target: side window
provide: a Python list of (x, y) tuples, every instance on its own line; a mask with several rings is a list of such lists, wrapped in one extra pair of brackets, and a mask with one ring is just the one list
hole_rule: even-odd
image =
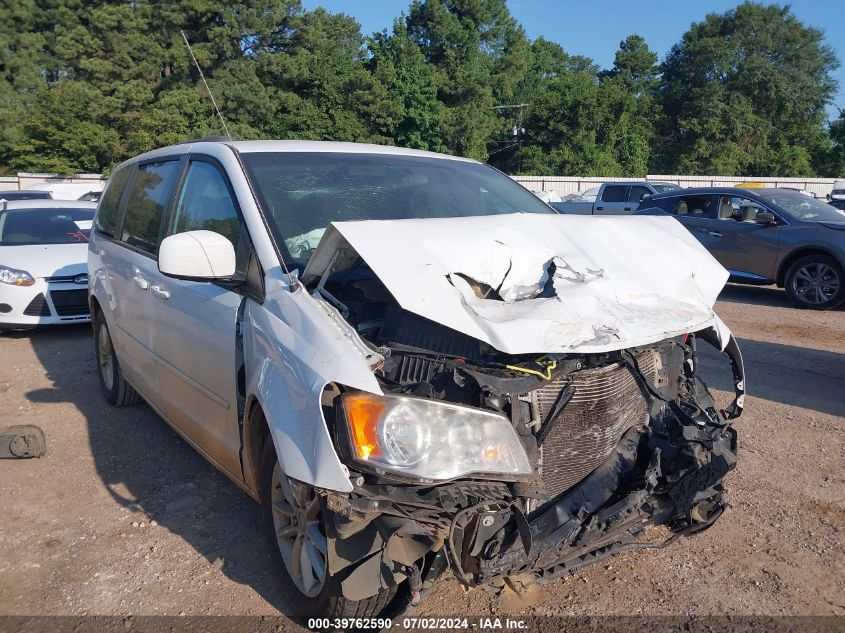
[(601, 199), (604, 202), (624, 202), (626, 198), (626, 192), (629, 188), (624, 185), (613, 185), (605, 187)]
[(735, 196), (720, 196), (719, 201), (719, 210), (718, 217), (720, 220), (756, 223), (756, 214), (767, 210), (763, 206), (749, 199)]
[(146, 164), (139, 167), (132, 184), (127, 203), (121, 238), (127, 244), (151, 254), (156, 254), (162, 219), (166, 214), (166, 210), (179, 172), (179, 161), (172, 160)]
[(123, 194), (131, 167), (127, 166), (112, 174), (110, 178), (105, 192), (101, 199), (97, 209), (94, 225), (97, 231), (113, 237), (117, 222), (118, 207)]
[(685, 215), (702, 218), (713, 218), (711, 210), (712, 202), (712, 196), (706, 195), (700, 196), (683, 196), (675, 199), (676, 203), (672, 212), (677, 215)]
[(237, 255), (237, 269), (240, 273), (245, 271), (249, 255), (249, 247), (245, 230), (225, 180), (218, 168), (208, 162), (192, 161), (177, 201), (176, 208), (168, 233), (169, 235), (195, 230), (210, 230), (225, 236), (234, 245)]
[(646, 187), (642, 186), (635, 185), (630, 187), (630, 192), (628, 196), (628, 201), (637, 204), (641, 203), (646, 195), (651, 195), (651, 190)]

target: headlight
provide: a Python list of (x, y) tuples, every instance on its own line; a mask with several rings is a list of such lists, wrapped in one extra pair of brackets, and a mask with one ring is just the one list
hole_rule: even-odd
[(447, 480), (473, 473), (516, 475), (530, 474), (532, 469), (518, 436), (507, 418), (492, 412), (427, 399), (398, 396), (381, 396), (365, 393), (351, 393), (343, 396), (342, 402), (354, 454), (359, 459), (380, 468), (427, 480)]
[(3, 266), (0, 266), (0, 283), (3, 283), (18, 286), (32, 286), (35, 282), (34, 278), (27, 272)]

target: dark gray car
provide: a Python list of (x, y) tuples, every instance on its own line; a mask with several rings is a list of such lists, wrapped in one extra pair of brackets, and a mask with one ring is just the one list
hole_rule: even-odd
[(845, 300), (845, 212), (823, 202), (797, 192), (783, 189), (747, 189), (710, 187), (687, 189), (655, 195), (643, 202), (637, 214), (667, 213), (679, 220), (731, 274), (731, 281), (761, 285), (776, 284), (785, 289), (789, 298), (800, 307), (815, 309), (832, 309)]

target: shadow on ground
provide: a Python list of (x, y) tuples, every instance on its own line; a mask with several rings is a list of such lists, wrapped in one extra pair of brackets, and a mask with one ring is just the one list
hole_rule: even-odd
[(97, 473), (117, 503), (134, 511), (140, 511), (186, 541), (234, 582), (249, 585), (269, 603), (284, 613), (289, 612), (283, 601), (260, 527), (261, 517), (259, 506), (200, 456), (145, 404), (119, 409), (109, 406), (101, 395), (90, 327), (81, 325), (13, 334), (8, 336), (30, 337), (35, 351), (54, 387), (30, 392), (26, 395), (34, 403), (72, 402), (85, 418)]
[[(743, 304), (796, 309), (794, 304), (789, 301), (784, 290), (775, 286), (759, 286), (735, 284), (727, 284), (717, 298), (721, 301)], [(845, 303), (836, 310), (845, 312)]]
[[(836, 416), (845, 416), (845, 399), (842, 395), (845, 382), (845, 354), (762, 341), (738, 339), (739, 346), (744, 360), (748, 396), (796, 406)], [(700, 344), (699, 351), (701, 375), (709, 387), (730, 392), (734, 391), (728, 362), (717, 350), (706, 344)]]

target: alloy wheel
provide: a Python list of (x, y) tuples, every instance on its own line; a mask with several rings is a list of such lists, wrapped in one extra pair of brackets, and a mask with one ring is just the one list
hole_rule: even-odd
[(107, 325), (103, 322), (100, 326), (98, 334), (98, 359), (100, 370), (104, 385), (109, 392), (114, 388), (114, 379), (112, 345)]
[(796, 296), (803, 302), (814, 305), (820, 305), (830, 302), (836, 296), (840, 286), (840, 280), (836, 270), (831, 266), (822, 262), (811, 262), (798, 269), (792, 279), (792, 288)]
[(320, 500), (312, 487), (290, 479), (282, 473), (277, 462), (274, 469), (271, 482), (272, 517), (278, 547), (287, 571), (296, 588), (307, 597), (312, 598), (319, 594), (326, 582), (327, 554), (327, 543), (320, 524), (321, 511)]

